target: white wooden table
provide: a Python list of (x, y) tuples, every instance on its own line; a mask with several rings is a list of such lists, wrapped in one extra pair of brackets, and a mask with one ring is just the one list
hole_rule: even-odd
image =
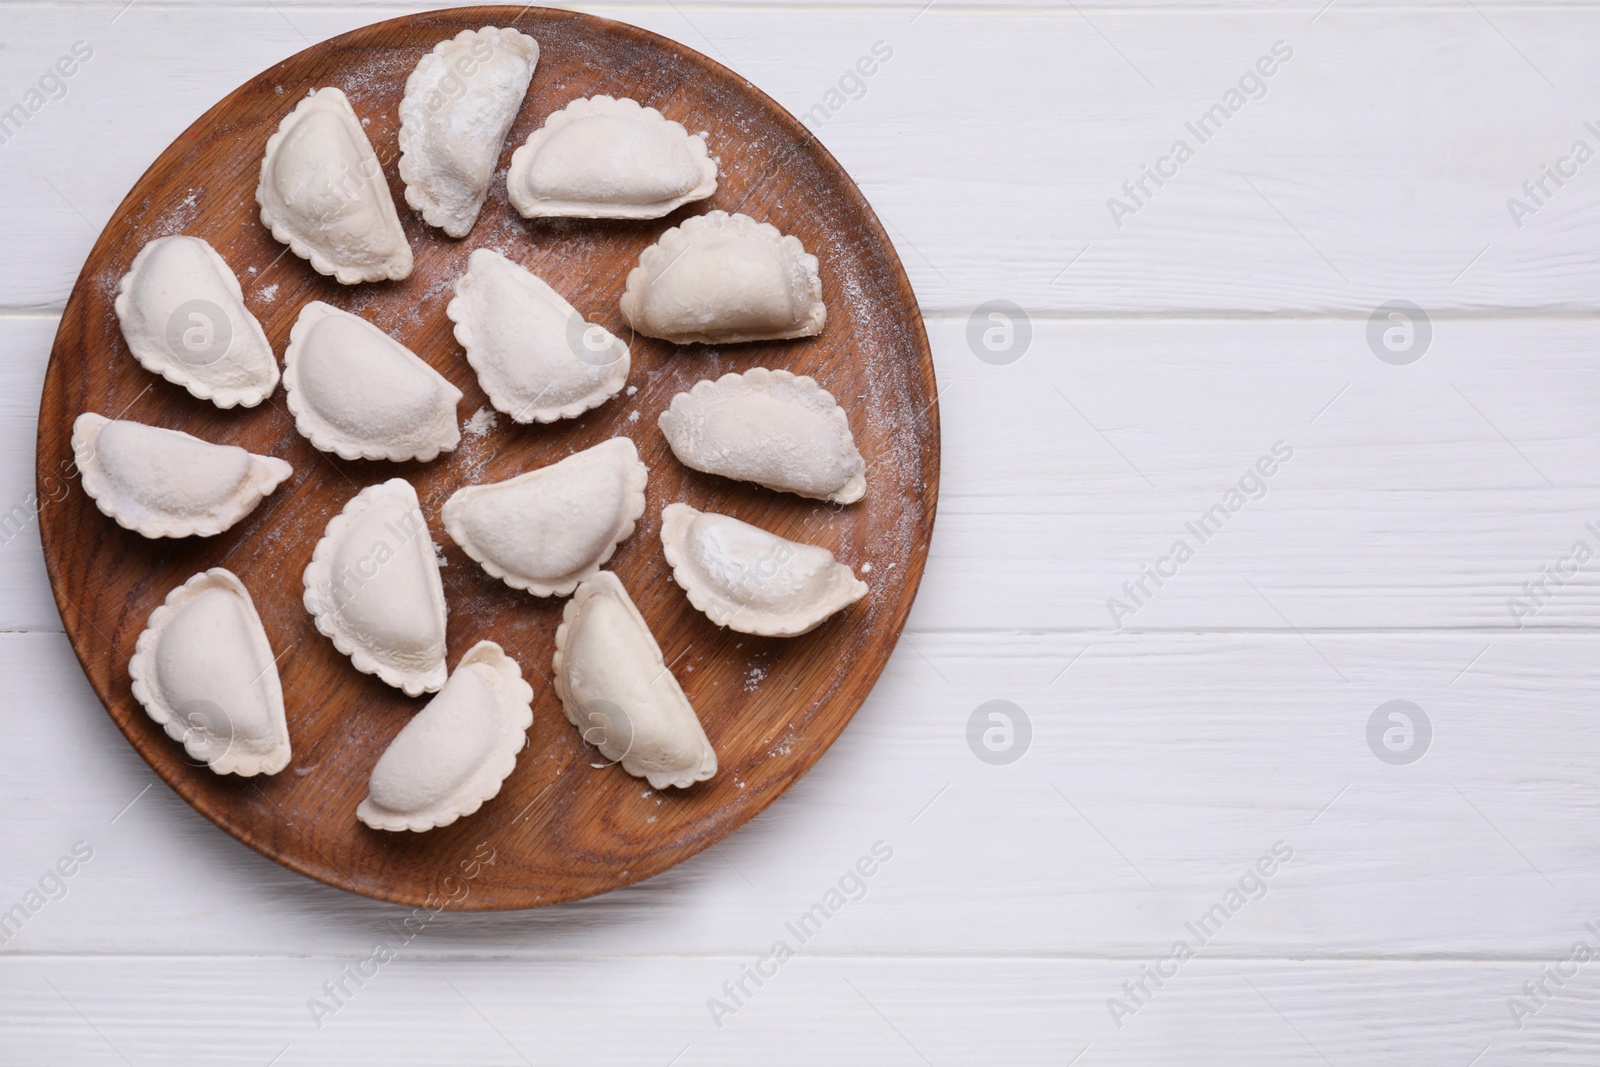
[[(404, 928), (407, 913), (297, 877), (224, 836), (159, 784), (106, 717), (79, 672), (47, 590), (34, 526), (9, 527), (1, 549), (0, 909), (23, 908), (0, 953), (0, 1062), (22, 1064), (596, 1064), (1585, 1065), (1600, 1063), (1600, 883), (1600, 355), (1600, 63), (1600, 10), (1591, 4), (1227, 2), (1200, 11), (1165, 3), (760, 3), (671, 0), (591, 6), (705, 50), (809, 120), (865, 190), (899, 247), (925, 310), (943, 391), (944, 495), (926, 580), (904, 640), (856, 722), (791, 793), (719, 848), (641, 886), (573, 906), (501, 915), (444, 915)], [(0, 107), (43, 101), (0, 145), (0, 503), (22, 505), (31, 489), (37, 393), (59, 310), (94, 238), (136, 176), (197, 115), (244, 79), (311, 42), (407, 9), (392, 3), (122, 1), (0, 5)], [(1014, 726), (968, 744), (975, 709), (999, 699), (1023, 709)], [(788, 927), (842, 881), (852, 894), (801, 944)], [(59, 84), (46, 77), (80, 40), (93, 55)], [(877, 844), (892, 857), (859, 883), (845, 876)], [(1026, 308), (1024, 321), (970, 316), (990, 300)], [(880, 42), (893, 54), (859, 82), (847, 73)], [(1394, 320), (1374, 311), (1395, 300), (1425, 309)], [(396, 956), (369, 974), (380, 942)]]

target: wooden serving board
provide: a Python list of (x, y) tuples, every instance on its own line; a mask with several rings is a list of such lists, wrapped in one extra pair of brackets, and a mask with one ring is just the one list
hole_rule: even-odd
[[(308, 49), (246, 83), (194, 123), (141, 177), (96, 243), (65, 308), (43, 388), (37, 463), (45, 560), (66, 631), (97, 694), (134, 747), (172, 788), (229, 834), (288, 867), (343, 889), (408, 905), (482, 910), (532, 907), (589, 896), (651, 876), (706, 848), (760, 812), (810, 767), (850, 720), (878, 677), (903, 627), (923, 569), (935, 511), (939, 468), (938, 414), (932, 360), (912, 291), (891, 244), (853, 181), (798, 122), (740, 77), (690, 49), (639, 29), (573, 12), (480, 6), (379, 22)], [(300, 307), (318, 298), (369, 318), (463, 389), (462, 420), (491, 407), (452, 334), (444, 309), (473, 247), (497, 247), (548, 281), (584, 313), (631, 344), (630, 389), (579, 419), (521, 427), (504, 416), (431, 464), (347, 462), (318, 451), (296, 432), (280, 389), (259, 408), (222, 411), (143, 370), (126, 348), (111, 306), (120, 280), (145, 241), (178, 232), (206, 238), (231, 265), (280, 356)], [(326, 525), (361, 488), (399, 475), (413, 482), (444, 558), (451, 667), (474, 642), (492, 638), (517, 660), (536, 693), (530, 739), (500, 793), (473, 816), (424, 834), (371, 831), (354, 817), (374, 761), (423, 703), (358, 671), (317, 631), (302, 604), (302, 573)], [(488, 576), (444, 534), (438, 510), (459, 486), (507, 478), (620, 434), (633, 439), (650, 471), (647, 513), (610, 562), (651, 626), (719, 755), (719, 774), (689, 790), (660, 793), (603, 760), (565, 719), (550, 680), (553, 639), (566, 598), (533, 598)], [(723, 171), (716, 196), (662, 220), (525, 222), (507, 203), (502, 175), (470, 236), (453, 241), (406, 207), (396, 169), (398, 108), (406, 77), (424, 53), (462, 29), (513, 25), (538, 39), (542, 58), (501, 160), (572, 98), (603, 93), (634, 98), (708, 136)], [(290, 767), (270, 778), (219, 776), (193, 763), (132, 698), (127, 662), (151, 612), (190, 575), (215, 565), (232, 569), (251, 591), (279, 661), (294, 754)], [(820, 337), (792, 342), (683, 347), (632, 335), (620, 318), (617, 298), (642, 249), (689, 214), (717, 208), (742, 211), (797, 236), (820, 258), (829, 322)], [(280, 121), (311, 89), (341, 87), (368, 129), (415, 253), (416, 271), (405, 282), (342, 287), (276, 243), (258, 220), (254, 192), (263, 146)], [(698, 381), (761, 365), (812, 375), (843, 404), (870, 471), (866, 501), (842, 509), (689, 471), (672, 456), (655, 422), (673, 396)], [(295, 475), (234, 529), (208, 539), (146, 540), (101, 515), (71, 470), (70, 426), (83, 411), (137, 420), (287, 459)], [(870, 583), (871, 595), (807, 636), (780, 641), (721, 631), (693, 608), (671, 578), (659, 545), (660, 508), (679, 499), (831, 548)]]

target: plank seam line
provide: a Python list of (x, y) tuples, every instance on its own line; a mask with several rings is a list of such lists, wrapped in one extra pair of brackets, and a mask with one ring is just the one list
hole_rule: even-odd
[[(681, 14), (681, 10), (757, 14), (769, 12), (824, 14), (913, 14), (926, 5), (915, 0), (905, 3), (761, 3), (757, 0), (701, 0), (697, 3), (676, 5), (655, 0), (588, 0), (580, 6), (585, 11), (619, 10)], [(1282, 20), (1283, 10), (1261, 4), (1237, 3), (1116, 3), (1111, 0), (1087, 0), (1076, 7), (1111, 14), (1231, 14), (1268, 16)], [(943, 15), (991, 16), (996, 14), (1075, 19), (1076, 14), (1056, 4), (941, 2), (936, 10)], [(335, 14), (401, 11), (409, 14), (432, 9), (433, 4), (402, 0), (399, 4), (384, 0), (324, 6), (313, 0), (279, 0), (276, 6)], [(1447, 12), (1462, 15), (1463, 5), (1452, 0), (1419, 0), (1391, 5), (1378, 0), (1345, 0), (1339, 5), (1344, 12), (1403, 13)], [(1502, 13), (1518, 12), (1557, 13), (1600, 11), (1600, 7), (1591, 0), (1519, 3), (1514, 0), (1480, 0), (1476, 7)], [(275, 6), (269, 2), (181, 3), (139, 0), (139, 6), (150, 11), (172, 12), (215, 11), (252, 11), (264, 13)], [(0, 8), (60, 11), (58, 4), (25, 0), (6, 0)], [(81, 5), (114, 10), (126, 0)]]
[[(1548, 963), (1558, 955), (1557, 949), (1548, 954), (1487, 956), (1427, 955), (1402, 956), (1280, 955), (1196, 955), (1202, 962), (1253, 964), (1265, 963), (1366, 965), (1371, 964), (1452, 966), (1463, 965), (1492, 966)], [(1153, 947), (1149, 953), (1124, 955), (1022, 954), (886, 954), (800, 953), (797, 958), (814, 962), (1021, 963), (1109, 963), (1120, 964), (1144, 962), (1164, 950)], [(761, 954), (765, 948), (754, 945), (746, 952), (689, 954), (657, 953), (641, 954), (495, 955), (452, 952), (408, 956), (406, 962), (446, 964), (465, 962), (546, 963), (605, 963), (627, 961), (734, 961)], [(10, 960), (40, 961), (55, 960), (116, 961), (267, 961), (289, 963), (318, 963), (364, 958), (360, 951), (347, 955), (332, 954), (304, 955), (148, 953), (97, 953), (17, 951), (0, 952), (0, 966)]]

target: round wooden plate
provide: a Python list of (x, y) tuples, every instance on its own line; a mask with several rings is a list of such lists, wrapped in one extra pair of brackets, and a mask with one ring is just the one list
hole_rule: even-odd
[[(65, 308), (42, 391), (37, 464), (45, 561), (67, 633), (94, 688), (129, 741), (170, 786), (226, 832), (292, 869), (346, 890), (410, 905), (478, 910), (522, 908), (586, 897), (651, 876), (706, 848), (759, 813), (814, 763), (863, 703), (902, 630), (922, 572), (934, 518), (939, 468), (938, 412), (932, 359), (912, 291), (891, 244), (855, 184), (800, 123), (739, 76), (686, 47), (639, 29), (579, 13), (481, 6), (399, 18), (351, 32), (296, 54), (233, 92), (180, 135), (137, 183), (97, 241)], [(630, 388), (580, 419), (522, 427), (501, 415), (485, 433), (470, 424), (459, 448), (428, 464), (347, 462), (316, 450), (296, 432), (280, 389), (258, 408), (223, 411), (144, 371), (127, 350), (111, 307), (120, 280), (145, 241), (178, 232), (206, 238), (238, 273), (248, 305), (281, 355), (300, 307), (320, 299), (368, 318), (412, 349), (463, 391), (462, 419), (491, 407), (454, 337), (444, 309), (474, 247), (498, 248), (549, 282), (582, 312), (631, 344)], [(474, 815), (424, 834), (375, 832), (354, 817), (375, 760), (423, 702), (358, 671), (314, 627), (302, 604), (302, 573), (327, 524), (361, 488), (400, 475), (413, 482), (445, 561), (450, 664), (483, 638), (500, 642), (536, 689), (530, 739), (500, 793)], [(565, 719), (549, 678), (554, 636), (566, 598), (533, 598), (490, 577), (444, 534), (438, 510), (455, 489), (537, 468), (616, 435), (632, 437), (650, 471), (647, 512), (608, 565), (631, 592), (702, 721), (720, 759), (717, 776), (688, 790), (659, 792), (602, 759)], [(539, 67), (500, 162), (553, 112), (581, 95), (629, 96), (707, 136), (722, 173), (716, 196), (661, 220), (526, 222), (507, 203), (502, 172), (471, 235), (453, 241), (406, 207), (396, 167), (398, 107), (409, 71), (439, 41), (485, 25), (516, 26), (541, 44)], [(151, 612), (190, 575), (215, 565), (232, 569), (251, 591), (279, 661), (294, 755), (289, 768), (271, 778), (222, 777), (194, 764), (132, 698), (127, 662)], [(829, 320), (820, 337), (790, 342), (678, 347), (632, 334), (621, 320), (617, 300), (641, 251), (686, 216), (712, 209), (739, 210), (797, 236), (820, 260)], [(282, 118), (311, 90), (330, 84), (346, 91), (379, 156), (416, 257), (415, 273), (404, 282), (341, 287), (275, 242), (259, 221), (254, 193), (263, 146)], [(869, 468), (867, 499), (844, 509), (696, 473), (677, 463), (655, 423), (674, 395), (700, 380), (762, 365), (812, 375), (842, 403)], [(71, 462), (71, 423), (83, 411), (168, 427), (290, 461), (295, 475), (232, 530), (208, 539), (148, 540), (115, 525), (83, 492)], [(871, 584), (870, 596), (804, 637), (767, 640), (718, 629), (693, 608), (671, 577), (659, 544), (660, 508), (679, 499), (830, 548)]]

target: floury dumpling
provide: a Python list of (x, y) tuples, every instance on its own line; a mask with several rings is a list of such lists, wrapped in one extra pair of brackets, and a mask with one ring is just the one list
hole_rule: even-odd
[(198, 573), (173, 591), (152, 614), (128, 665), (134, 696), (171, 738), (182, 742), (189, 755), (219, 774), (270, 775), (283, 770), (292, 758), (283, 695), (275, 657), (251, 597), (236, 575), (220, 567)]
[(841, 505), (857, 502), (866, 494), (865, 462), (855, 444), (847, 416), (831, 395), (810, 377), (758, 367), (741, 374), (729, 373), (718, 379), (699, 381), (687, 392), (677, 394), (657, 422), (678, 460), (693, 469)]
[(429, 461), (458, 445), (461, 436), (455, 413), (463, 393), (405, 346), (365, 319), (315, 300), (301, 310), (286, 348), (284, 379), (288, 408), (295, 417), (297, 430), (317, 448), (349, 460)]
[(680, 502), (663, 508), (661, 534), (664, 553), (678, 585), (684, 589), (692, 604), (715, 624), (753, 635), (790, 637), (810, 632), (832, 615), (866, 596), (869, 588), (825, 548), (793, 541), (726, 515), (700, 511)]
[(470, 253), (468, 271), (456, 282), (456, 294), (445, 311), (455, 324), (454, 331), (493, 406), (520, 423), (548, 423), (577, 416), (605, 402), (625, 386), (631, 362), (628, 346), (601, 326), (588, 321), (544, 280), (497, 251), (481, 247)]
[(243, 303), (243, 291), (234, 272), (210, 244), (200, 238), (178, 235), (154, 239), (142, 247), (121, 282), (114, 306), (124, 338), (135, 358), (148, 370), (223, 409), (256, 406), (272, 392), (279, 380), (278, 364), (264, 330)]
[(370, 776), (368, 795), (357, 808), (357, 818), (377, 830), (421, 832), (449, 824), (476, 811), (498, 793), (527, 740), (526, 732), (532, 722), (533, 689), (523, 678), (518, 664), (493, 641), (482, 641), (468, 651), (437, 695), (406, 724), (377, 761)]
[(213, 536), (233, 527), (293, 473), (290, 464), (276, 457), (256, 455), (236, 446), (214, 444), (181, 432), (127, 420), (114, 420), (86, 412), (75, 419), (72, 444), (83, 487), (102, 513), (147, 538)]
[(341, 89), (325, 86), (301, 101), (266, 143), (256, 195), (262, 220), (276, 238), (318, 271), (346, 285), (408, 278), (413, 268), (413, 255), (403, 231), (381, 166), (353, 108)]
[(568, 595), (583, 580), (591, 578), (630, 534), (645, 508), (648, 472), (630, 438), (617, 437), (548, 465), (498, 483), (463, 487), (448, 499), (441, 512), (450, 537), (491, 575), (537, 596)]
[(507, 134), (514, 122), (535, 71), (540, 50), (533, 38), (509, 28), (486, 27), (463, 31), (423, 56), (407, 81), (401, 111), (399, 171), (408, 204), (421, 213), (425, 221), (456, 238), (468, 235), (482, 208)]
[(329, 524), (304, 574), (304, 603), (319, 629), (362, 672), (372, 674), (412, 696), (438, 691), (446, 682), (446, 606), (438, 561), (414, 488), (404, 479), (396, 478), (360, 491)]
[(647, 779), (654, 789), (687, 788), (716, 774), (717, 757), (692, 706), (667, 665), (659, 645), (618, 577), (603, 570), (580, 585), (566, 607), (557, 634), (553, 669), (556, 690), (568, 718), (586, 742), (595, 745), (606, 759), (619, 763), (627, 773)]
[(637, 267), (630, 272), (620, 304), (623, 319), (639, 333), (680, 344), (701, 343), (714, 344), (807, 337), (821, 333), (827, 319), (817, 257), (807, 252), (798, 238), (744, 215), (715, 211), (691, 217), (642, 252)]
[(577, 99), (553, 114), (514, 153), (506, 184), (512, 204), (525, 218), (560, 217), (642, 219), (663, 217), (685, 204), (712, 196), (717, 190), (717, 165), (710, 157), (704, 137), (689, 135), (682, 125), (631, 99), (603, 95)]

